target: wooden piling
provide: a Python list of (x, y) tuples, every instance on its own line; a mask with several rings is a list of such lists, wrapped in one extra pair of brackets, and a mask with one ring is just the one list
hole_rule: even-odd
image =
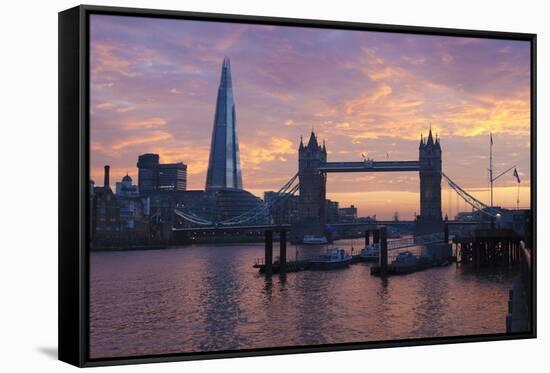
[(373, 233), (373, 243), (375, 244), (379, 243), (380, 239), (380, 231), (378, 230), (374, 230)]
[[(379, 235), (375, 235), (375, 240), (380, 238), (379, 264), (380, 268), (380, 275), (384, 277), (387, 273), (388, 261), (388, 255), (387, 236), (386, 227), (380, 227), (379, 231)], [(374, 232), (378, 233), (378, 231)]]
[(273, 250), (273, 231), (271, 230), (266, 230), (265, 233), (265, 274), (267, 275), (271, 275), (272, 273)]
[(370, 232), (371, 231), (367, 230), (364, 232), (365, 236), (365, 247), (369, 246), (370, 242)]
[(286, 257), (287, 251), (286, 232), (287, 234), (286, 230), (281, 230), (280, 233), (280, 251), (279, 260), (280, 270), (280, 274), (283, 275), (286, 273), (286, 266), (287, 262)]
[(477, 269), (480, 267), (481, 253), (481, 243), (477, 242), (474, 242), (472, 246), (473, 254), (473, 260), (475, 268)]

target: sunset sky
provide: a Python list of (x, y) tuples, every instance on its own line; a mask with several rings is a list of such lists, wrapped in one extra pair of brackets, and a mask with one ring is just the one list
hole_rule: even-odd
[[(91, 15), (91, 178), (102, 185), (103, 164), (111, 164), (111, 183), (118, 181), (128, 172), (137, 184), (137, 156), (147, 152), (159, 153), (162, 162), (185, 162), (188, 166), (188, 189), (204, 189), (217, 90), (223, 56), (229, 57), (231, 62), (244, 188), (261, 197), (264, 191), (277, 189), (297, 172), (297, 151), (301, 135), (307, 140), (313, 127), (321, 141), (326, 140), (329, 161), (360, 161), (363, 153), (376, 160), (417, 160), (420, 134), (426, 135), (430, 125), (441, 139), (444, 172), (478, 198), (488, 203), (489, 132), (493, 133), (496, 172), (516, 165), (521, 178), (520, 206), (528, 207), (530, 191), (530, 47), (528, 42), (515, 41), (253, 25), (146, 18)], [(358, 206), (360, 216), (371, 215), (388, 218), (398, 209), (402, 218), (411, 218), (419, 209), (419, 182), (417, 173), (329, 174), (326, 197), (340, 202), (341, 207), (352, 204)], [(511, 173), (496, 181), (495, 204), (515, 207), (517, 188)], [(445, 187), (442, 194), (443, 212), (452, 216), (467, 206)]]

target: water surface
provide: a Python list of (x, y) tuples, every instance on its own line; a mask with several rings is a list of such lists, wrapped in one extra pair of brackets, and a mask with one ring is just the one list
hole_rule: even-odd
[[(263, 244), (237, 244), (233, 245), (201, 245), (152, 251), (91, 252), (90, 259), (90, 353), (91, 358), (274, 347), (448, 336), (504, 333), (508, 294), (514, 274), (505, 269), (477, 271), (452, 265), (401, 276), (392, 276), (385, 280), (370, 275), (370, 264), (354, 264), (347, 269), (290, 273), (282, 280), (277, 274), (268, 280), (251, 267), (255, 259), (263, 255)], [(310, 256), (322, 252), (324, 248), (290, 246), (289, 258)], [(353, 242), (339, 243), (349, 249)]]

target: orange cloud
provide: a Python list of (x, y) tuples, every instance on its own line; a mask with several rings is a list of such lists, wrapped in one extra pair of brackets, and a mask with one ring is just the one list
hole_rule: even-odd
[(149, 119), (138, 120), (132, 119), (127, 121), (126, 124), (126, 128), (129, 129), (150, 128), (154, 128), (166, 125), (167, 124), (167, 120), (163, 118), (157, 117), (147, 118)]
[(107, 72), (115, 72), (127, 77), (135, 77), (139, 74), (131, 69), (132, 62), (116, 55), (116, 51), (121, 47), (113, 44), (96, 42), (92, 44), (91, 58), (92, 62), (92, 75), (103, 76), (100, 74)]
[(107, 102), (103, 102), (98, 104), (97, 105), (96, 103), (95, 108), (101, 110), (115, 110), (116, 112), (123, 113), (132, 111), (136, 109), (136, 107), (134, 106), (120, 106), (113, 104), (115, 103)]
[(296, 125), (296, 122), (292, 119), (287, 119), (284, 124), (286, 125), (284, 126), (289, 126)]
[(477, 97), (477, 102), (466, 102), (454, 112), (448, 113), (446, 120), (451, 126), (452, 134), (463, 136), (475, 136), (491, 133), (501, 133), (519, 136), (529, 136), (530, 130), (530, 101), (526, 98), (497, 98), (490, 96)]
[(107, 102), (103, 102), (105, 103), (102, 103), (95, 105), (96, 108), (102, 110), (109, 110), (114, 108), (115, 106), (114, 104)]
[(245, 143), (241, 143), (241, 150), (240, 148), (242, 167), (244, 168), (246, 164), (258, 165), (262, 163), (277, 160), (284, 162), (286, 162), (285, 155), (291, 155), (296, 153), (296, 147), (293, 142), (285, 138), (278, 137), (274, 137), (266, 144), (261, 144), (253, 143), (249, 141)]
[(371, 107), (371, 105), (377, 104), (381, 100), (387, 97), (392, 94), (392, 89), (390, 85), (384, 83), (377, 86), (374, 91), (358, 97), (351, 100), (345, 103), (345, 110), (347, 115), (351, 114), (363, 112), (367, 112)]
[(123, 139), (113, 144), (111, 147), (112, 150), (120, 150), (130, 146), (147, 144), (161, 142), (171, 140), (173, 139), (173, 135), (167, 132), (161, 131), (156, 131), (150, 134), (139, 136), (134, 136)]
[(406, 74), (405, 70), (400, 68), (392, 67), (386, 67), (380, 70), (372, 70), (367, 68), (365, 71), (369, 78), (375, 81), (383, 80), (388, 79), (398, 79), (403, 78)]
[[(374, 139), (383, 136), (394, 136), (410, 140), (417, 139), (421, 131), (425, 131), (430, 123), (437, 127), (442, 136), (472, 136), (485, 135), (490, 132), (514, 135), (528, 136), (530, 129), (530, 103), (528, 91), (507, 97), (486, 94), (476, 96), (462, 90), (460, 86), (444, 85), (413, 73), (404, 67), (388, 64), (372, 49), (364, 50), (365, 58), (361, 64), (354, 66), (377, 84), (367, 92), (361, 92), (336, 107), (336, 112), (327, 119), (333, 119), (342, 134), (348, 137), (353, 144), (359, 144), (366, 139)], [(452, 55), (441, 55), (447, 63), (452, 63)]]

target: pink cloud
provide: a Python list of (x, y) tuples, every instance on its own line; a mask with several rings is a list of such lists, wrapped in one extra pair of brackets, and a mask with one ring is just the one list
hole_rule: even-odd
[(126, 121), (126, 128), (129, 129), (152, 128), (154, 128), (164, 126), (167, 124), (167, 120), (163, 118), (157, 117), (153, 117), (151, 118), (143, 119), (139, 120), (135, 119), (131, 119)]
[(164, 142), (173, 139), (173, 135), (167, 132), (161, 131), (155, 131), (153, 133), (141, 136), (133, 136), (122, 139), (114, 143), (111, 147), (112, 150), (120, 150), (129, 146), (142, 145), (154, 143)]

